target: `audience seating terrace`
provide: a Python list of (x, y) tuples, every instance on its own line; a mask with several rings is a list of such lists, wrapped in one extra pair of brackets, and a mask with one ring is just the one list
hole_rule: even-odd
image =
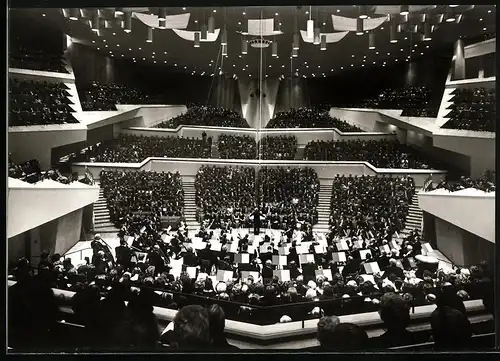
[(202, 166), (197, 173), (195, 181), (197, 212), (197, 217), (200, 222), (207, 220), (212, 223), (212, 228), (217, 228), (238, 227), (242, 226), (249, 227), (252, 223), (248, 218), (249, 214), (253, 211), (256, 202), (255, 197), (255, 170), (250, 167), (216, 167)]
[(255, 139), (249, 136), (244, 136), (224, 135), (224, 134), (219, 136), (218, 143), (218, 151), (221, 159), (256, 159), (257, 155), (257, 149)]
[(295, 136), (266, 136), (261, 139), (257, 146), (254, 138), (246, 136), (220, 135), (218, 142), (218, 149), (221, 159), (251, 159), (286, 160), (291, 160), (295, 159), (295, 154), (297, 150), (297, 140)]
[(9, 154), (8, 167), (8, 177), (18, 179), (26, 182), (30, 184), (35, 184), (46, 179), (50, 179), (64, 184), (68, 184), (79, 179), (77, 173), (65, 173), (56, 168), (51, 169), (47, 171), (42, 171), (38, 160), (36, 159), (29, 160), (19, 164), (16, 164)]
[(181, 125), (215, 126), (222, 127), (228, 127), (249, 128), (249, 126), (245, 119), (237, 112), (233, 110), (219, 107), (201, 106), (193, 106), (188, 108), (187, 112), (166, 121), (156, 126), (158, 128), (176, 128)]
[(347, 107), (377, 109), (403, 109), (402, 116), (421, 117), (436, 117), (439, 109), (439, 99), (429, 88), (422, 86), (408, 86), (408, 87), (397, 89), (387, 89), (383, 91), (376, 97), (366, 99), (358, 103), (345, 105)]
[(105, 111), (116, 110), (116, 104), (130, 104), (134, 105), (151, 104), (158, 104), (158, 102), (141, 90), (122, 84), (111, 83), (105, 84), (94, 82), (89, 85), (79, 85), (78, 87), (82, 108), (85, 111)]
[(126, 172), (111, 170), (103, 170), (100, 174), (100, 184), (109, 209), (111, 219), (117, 228), (122, 228), (128, 235), (139, 235), (137, 242), (146, 244), (153, 241), (150, 233), (160, 229), (162, 216), (181, 216), (184, 202), (180, 173), (165, 172), (159, 173), (151, 171)]
[(316, 224), (318, 219), (318, 214), (316, 208), (318, 204), (319, 198), (318, 194), (320, 186), (318, 177), (314, 169), (310, 168), (267, 168), (265, 167), (259, 170), (259, 182), (262, 186), (260, 196), (261, 212), (264, 217), (268, 228), (279, 229), (286, 229), (295, 228), (297, 223), (312, 225)]
[(396, 140), (351, 140), (347, 141), (312, 141), (307, 144), (304, 151), (305, 160), (352, 161), (366, 161), (376, 167), (385, 168), (431, 169), (439, 165), (437, 162), (432, 160), (419, 151)]
[[(413, 178), (409, 177), (397, 178), (370, 176), (353, 177), (337, 176), (333, 181), (331, 202), (330, 231), (330, 236), (360, 236), (364, 239), (378, 238), (380, 242), (374, 242), (372, 249), (372, 255), (380, 255), (379, 247), (383, 246), (383, 240), (387, 241), (391, 239), (395, 233), (400, 231), (405, 227), (405, 223), (415, 190)], [(418, 246), (413, 252), (421, 253)]]
[(266, 136), (261, 139), (259, 143), (259, 154), (262, 159), (271, 160), (294, 160), (297, 150), (297, 140), (295, 136)]
[(428, 190), (445, 189), (451, 192), (472, 188), (476, 189), (481, 190), (488, 193), (496, 191), (495, 180), (495, 171), (488, 170), (481, 178), (477, 179), (473, 179), (469, 177), (462, 176), (458, 181), (451, 181), (444, 179), (435, 186)]
[(21, 126), (78, 123), (78, 120), (73, 117), (73, 109), (68, 105), (72, 104), (68, 98), (69, 94), (66, 85), (59, 83), (38, 82), (32, 81), (25, 81), (9, 78), (9, 126)]
[(62, 52), (51, 52), (46, 49), (38, 49), (31, 47), (26, 47), (21, 45), (9, 47), (9, 67), (13, 68), (43, 71), (63, 73), (69, 73), (63, 63), (63, 57)]
[(72, 157), (71, 161), (76, 162), (98, 162), (139, 163), (149, 157), (190, 158), (211, 158), (211, 145), (212, 141), (211, 137), (201, 139), (195, 138), (173, 137), (143, 136), (120, 134), (117, 138), (107, 141), (102, 142), (87, 148)]
[(450, 119), (441, 127), (448, 129), (459, 129), (475, 131), (495, 132), (495, 121), (496, 93), (494, 88), (490, 89), (481, 88), (469, 89), (464, 89), (460, 88), (453, 91), (453, 103), (447, 108), (451, 110), (445, 117)]
[(270, 120), (266, 128), (336, 128), (342, 132), (361, 132), (363, 131), (359, 128), (339, 119), (330, 117), (328, 110), (302, 107), (302, 108), (293, 109), (277, 113), (275, 117)]

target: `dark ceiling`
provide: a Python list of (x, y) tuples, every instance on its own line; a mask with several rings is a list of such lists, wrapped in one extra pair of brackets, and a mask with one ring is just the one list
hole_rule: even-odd
[[(184, 8), (167, 8), (167, 15), (191, 13), (187, 30), (198, 31), (210, 13), (215, 17), (216, 28), (222, 28), (226, 23), (228, 34), (228, 56), (222, 61), (222, 71), (229, 76), (235, 74), (239, 77), (250, 76), (257, 77), (262, 70), (263, 76), (278, 77), (296, 73), (300, 76), (326, 76), (346, 70), (372, 66), (383, 66), (416, 58), (453, 43), (458, 37), (467, 38), (476, 37), (488, 33), (495, 33), (496, 9), (495, 5), (475, 5), (471, 11), (468, 6), (461, 6), (451, 9), (456, 13), (463, 13), (462, 21), (450, 23), (444, 21), (437, 25), (430, 41), (422, 41), (418, 35), (409, 31), (398, 33), (398, 43), (390, 43), (389, 22), (375, 29), (376, 50), (368, 50), (368, 33), (359, 36), (353, 31), (337, 43), (328, 44), (326, 51), (321, 51), (318, 45), (308, 44), (300, 40), (299, 57), (290, 59), (296, 16), (301, 30), (305, 30), (310, 15), (323, 26), (321, 31), (333, 32), (331, 14), (354, 18), (360, 13), (357, 5), (312, 7), (309, 15), (310, 6), (266, 7)], [(221, 65), (220, 38), (211, 43), (201, 43), (201, 47), (194, 48), (193, 43), (180, 38), (171, 30), (155, 30), (153, 43), (147, 43), (147, 26), (135, 18), (131, 33), (124, 32), (119, 25), (103, 31), (99, 37), (84, 20), (73, 21), (65, 17), (61, 9), (15, 9), (24, 16), (41, 21), (50, 22), (79, 42), (84, 42), (105, 55), (133, 60), (139, 63), (151, 63), (190, 73), (209, 75), (218, 72)], [(248, 55), (241, 55), (241, 37), (238, 33), (247, 19), (262, 18), (277, 18), (284, 34), (276, 37), (278, 41), (278, 58), (271, 57), (271, 47), (262, 51), (248, 46)], [(451, 11), (447, 5), (439, 5), (426, 13), (433, 16)], [(158, 8), (150, 8), (146, 13), (158, 14)], [(410, 23), (419, 15), (412, 12)], [(108, 11), (111, 18), (114, 11)], [(374, 17), (382, 16), (369, 14)]]

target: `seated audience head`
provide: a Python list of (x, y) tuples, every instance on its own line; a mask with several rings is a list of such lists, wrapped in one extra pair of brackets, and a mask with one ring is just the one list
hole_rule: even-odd
[(317, 325), (317, 338), (322, 348), (331, 348), (334, 341), (333, 339), (334, 335), (334, 330), (336, 326), (340, 323), (340, 319), (336, 316), (325, 316), (320, 319)]
[(184, 349), (193, 349), (208, 348), (211, 341), (209, 317), (209, 314), (207, 310), (201, 306), (197, 305), (190, 305), (184, 307), (178, 311), (173, 321), (174, 323), (174, 337), (177, 348)]
[(393, 293), (386, 293), (381, 297), (380, 301), (380, 305), (379, 314), (381, 318), (388, 330), (393, 331), (402, 330), (406, 328), (410, 320), (410, 310), (406, 301), (399, 294)]
[(432, 335), (436, 349), (447, 349), (451, 350), (459, 348), (467, 348), (470, 342), (472, 335), (471, 325), (470, 322), (465, 314), (457, 310), (447, 306), (439, 307), (431, 313), (431, 323)]

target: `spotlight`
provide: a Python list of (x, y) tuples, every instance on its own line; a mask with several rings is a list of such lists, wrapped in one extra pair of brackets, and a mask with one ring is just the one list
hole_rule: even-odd
[(294, 34), (293, 37), (293, 50), (299, 50), (299, 38), (298, 34)]
[(221, 40), (221, 44), (223, 45), (227, 45), (227, 30), (228, 29), (224, 28), (222, 33)]
[(409, 5), (401, 5), (400, 10), (400, 15), (405, 16), (403, 15), (408, 15), (409, 13)]
[(115, 17), (120, 16), (124, 14), (123, 8), (119, 7), (118, 6), (115, 10)]
[(364, 19), (368, 18), (367, 12), (366, 10), (366, 6), (364, 5), (360, 5), (359, 8), (359, 14), (360, 12), (359, 17), (360, 19)]
[(320, 29), (318, 28), (314, 28), (314, 35), (313, 44), (315, 45), (319, 45), (320, 43)]
[(124, 17), (124, 23), (125, 27), (124, 31), (128, 33), (130, 33), (132, 30), (132, 19), (131, 12), (125, 12)]
[(166, 19), (166, 8), (164, 7), (160, 7), (159, 9), (159, 13), (158, 18), (160, 21), (165, 21)]
[(207, 40), (207, 35), (208, 29), (207, 25), (203, 24), (201, 27), (201, 40)]
[(431, 31), (431, 25), (429, 23), (425, 23), (424, 26), (424, 30), (423, 39), (424, 41), (428, 41), (432, 40)]
[(307, 23), (307, 38), (313, 38), (314, 36), (314, 20), (308, 20)]
[(363, 19), (359, 18), (357, 18), (356, 36), (357, 35), (362, 35), (364, 34), (363, 25)]
[(278, 55), (278, 44), (275, 40), (272, 44), (272, 55), (273, 57), (277, 57)]
[(147, 38), (146, 42), (151, 43), (153, 42), (153, 28), (149, 27), (148, 26), (147, 33), (148, 31)]
[(71, 8), (70, 10), (70, 14), (69, 18), (70, 20), (77, 21), (78, 19), (79, 13), (79, 9), (77, 8)]
[(397, 43), (398, 41), (396, 37), (396, 26), (395, 24), (391, 24), (390, 29), (390, 43)]
[(292, 49), (292, 57), (296, 58), (297, 56), (298, 58), (298, 49)]
[(213, 34), (214, 34), (215, 30), (215, 20), (213, 16), (210, 16), (208, 20), (208, 33)]
[(247, 39), (242, 39), (242, 50), (241, 52), (244, 56), (245, 55), (248, 53), (248, 44), (246, 40)]
[(369, 34), (369, 48), (370, 50), (374, 50), (376, 48), (375, 43), (375, 34), (372, 30)]
[(200, 46), (200, 32), (195, 32), (194, 37), (194, 46), (195, 48), (199, 48)]
[(326, 35), (322, 34), (324, 35), (321, 35), (321, 46), (320, 50), (322, 51), (326, 51), (327, 47), (326, 42)]
[(99, 31), (99, 17), (97, 12), (95, 12), (92, 16), (92, 31), (97, 32)]

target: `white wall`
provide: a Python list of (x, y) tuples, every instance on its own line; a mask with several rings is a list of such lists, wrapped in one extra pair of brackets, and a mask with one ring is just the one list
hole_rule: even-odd
[(495, 194), (475, 195), (460, 195), (455, 193), (443, 194), (442, 189), (430, 192), (424, 193), (418, 193), (419, 205), (422, 210), (442, 219), (473, 234), (485, 239), (493, 243), (495, 242)]
[(99, 190), (98, 186), (88, 186), (83, 184), (70, 186), (61, 184), (42, 187), (42, 186), (33, 185), (9, 187), (7, 199), (7, 232), (9, 238), (60, 217), (97, 201), (99, 194)]
[(81, 231), (82, 221), (83, 208), (80, 208), (63, 216), (58, 219), (56, 242), (55, 243), (55, 253), (63, 254), (69, 250), (76, 243), (80, 240), (80, 235)]
[(138, 105), (139, 108), (131, 119), (120, 123), (119, 125), (122, 127), (152, 127), (162, 122), (182, 114), (186, 112), (187, 110), (186, 106), (182, 105)]
[(19, 163), (32, 159), (38, 159), (43, 170), (50, 168), (51, 162), (51, 150), (53, 148), (68, 144), (85, 141), (87, 133), (84, 125), (78, 124), (65, 124), (63, 125), (31, 126), (27, 127), (10, 127), (8, 134), (8, 147), (9, 151), (12, 155), (14, 160)]

